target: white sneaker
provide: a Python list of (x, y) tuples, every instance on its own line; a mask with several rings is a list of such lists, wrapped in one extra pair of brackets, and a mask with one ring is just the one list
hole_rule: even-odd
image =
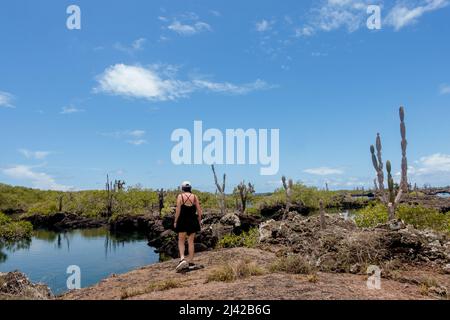
[(176, 271), (179, 272), (185, 269), (189, 268), (189, 263), (185, 260), (181, 260), (177, 267), (176, 266)]

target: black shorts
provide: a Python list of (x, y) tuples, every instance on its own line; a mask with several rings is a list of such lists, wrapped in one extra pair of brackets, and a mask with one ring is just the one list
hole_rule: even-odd
[(176, 230), (174, 230), (178, 233), (186, 233), (189, 235), (196, 233), (201, 231), (200, 222), (199, 224), (198, 215), (195, 213), (189, 213), (181, 212), (179, 218), (177, 222)]

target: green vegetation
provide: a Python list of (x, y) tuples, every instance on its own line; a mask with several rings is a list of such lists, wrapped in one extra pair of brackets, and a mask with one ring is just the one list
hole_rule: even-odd
[[(104, 190), (91, 190), (71, 192), (45, 191), (21, 187), (16, 187), (0, 184), (0, 211), (7, 213), (16, 213), (32, 215), (51, 215), (59, 212), (70, 213), (91, 218), (97, 218), (109, 216), (132, 215), (138, 215), (159, 210), (159, 203), (158, 190), (146, 189), (138, 185), (112, 193), (112, 214), (108, 214), (108, 193)], [(350, 192), (342, 191), (327, 191), (305, 186), (301, 184), (294, 184), (292, 190), (292, 203), (305, 205), (311, 211), (317, 210), (319, 206), (319, 200), (322, 199), (328, 208), (340, 206), (342, 199)], [(286, 206), (286, 198), (284, 190), (280, 188), (273, 193), (263, 194), (252, 194), (248, 196), (249, 206), (245, 211), (246, 215), (260, 215), (261, 209), (266, 207), (281, 206)], [(220, 211), (218, 196), (212, 193), (193, 190), (198, 196), (203, 208), (212, 211)], [(163, 214), (172, 213), (179, 191), (175, 189), (165, 191)], [(239, 194), (226, 195), (226, 206), (228, 210), (236, 210), (240, 200)]]
[(299, 255), (288, 255), (290, 256), (283, 257), (279, 259), (271, 266), (270, 270), (273, 272), (282, 272), (292, 274), (313, 274), (314, 270), (313, 266), (303, 257)]
[(408, 224), (412, 224), (419, 229), (430, 229), (441, 232), (446, 232), (450, 234), (450, 211), (444, 214), (436, 210), (417, 206), (417, 207), (400, 206), (397, 212), (397, 216)]
[[(444, 214), (434, 209), (417, 206), (409, 206), (403, 205), (398, 207), (396, 214), (398, 218), (404, 221), (405, 223), (410, 224), (419, 229), (431, 229), (435, 231), (450, 233), (450, 212)], [(375, 205), (370, 205), (356, 213), (355, 221), (359, 227), (373, 227), (379, 224), (388, 222), (388, 213), (386, 207), (380, 203)]]
[(31, 223), (22, 221), (17, 222), (13, 221), (7, 216), (0, 211), (0, 243), (5, 242), (15, 241), (30, 238), (33, 230)]
[(386, 207), (382, 204), (373, 204), (375, 205), (370, 205), (356, 212), (355, 219), (356, 224), (360, 227), (368, 228), (370, 227), (374, 227), (379, 224), (386, 223), (388, 222), (388, 215)]
[[(326, 207), (332, 208), (330, 207), (336, 208), (340, 207), (343, 198), (347, 195), (353, 193), (353, 191), (331, 191), (321, 190), (315, 187), (309, 187), (299, 183), (297, 183), (292, 185), (292, 204), (299, 204), (303, 205), (311, 211), (319, 210), (319, 201), (322, 199)], [(286, 206), (286, 197), (284, 188), (279, 188), (272, 194), (255, 196), (253, 200), (254, 207), (260, 210), (265, 207), (282, 206)]]
[[(0, 184), (0, 211), (8, 213), (18, 213), (32, 215), (50, 215), (60, 212), (71, 213), (85, 217), (96, 218), (107, 216), (107, 192), (103, 190), (94, 190), (71, 192), (45, 191), (21, 187), (16, 187)], [(148, 213), (148, 212), (158, 210), (159, 206), (158, 191), (150, 189), (145, 189), (138, 185), (126, 189), (122, 191), (114, 192), (112, 204), (112, 211), (114, 216), (123, 215), (136, 215)], [(217, 209), (218, 207), (216, 196), (211, 193), (194, 191), (198, 196), (202, 204), (205, 209)], [(171, 212), (176, 203), (176, 197), (180, 191), (177, 190), (168, 190), (165, 199), (165, 205), (163, 210), (163, 214), (167, 214)], [(230, 196), (226, 203), (229, 208), (234, 208), (234, 201)]]
[(224, 236), (218, 243), (218, 248), (234, 248), (238, 247), (255, 248), (259, 241), (259, 233), (258, 229), (254, 228), (239, 235), (235, 235), (233, 234)]

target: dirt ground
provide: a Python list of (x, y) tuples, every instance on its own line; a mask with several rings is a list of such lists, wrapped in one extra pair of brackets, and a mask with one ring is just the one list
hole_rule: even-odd
[[(296, 275), (270, 271), (270, 267), (276, 259), (275, 253), (258, 249), (236, 248), (201, 253), (197, 256), (196, 263), (204, 265), (205, 269), (191, 272), (187, 274), (177, 274), (174, 270), (178, 261), (174, 260), (149, 266), (121, 275), (113, 275), (92, 287), (68, 293), (58, 298), (66, 300), (106, 300), (127, 299), (150, 300), (297, 300), (398, 300), (447, 299), (450, 288), (450, 276), (435, 271), (411, 268), (395, 271), (395, 277), (381, 279), (381, 290), (368, 290), (367, 285), (367, 275), (361, 275), (334, 273), (324, 273), (320, 272), (314, 275)], [(239, 261), (251, 262), (264, 270), (263, 274), (228, 282), (207, 282), (208, 278), (212, 272), (221, 268), (228, 263), (235, 263)]]

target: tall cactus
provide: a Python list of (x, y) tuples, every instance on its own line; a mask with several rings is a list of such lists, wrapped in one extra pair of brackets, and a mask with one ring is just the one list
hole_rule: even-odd
[(405, 118), (404, 108), (400, 106), (399, 113), (400, 119), (401, 147), (402, 152), (401, 179), (399, 190), (395, 190), (395, 186), (392, 174), (392, 166), (390, 161), (388, 161), (386, 163), (388, 189), (386, 193), (384, 186), (384, 178), (382, 156), (382, 147), (380, 133), (377, 134), (376, 143), (376, 148), (372, 145), (370, 148), (372, 159), (372, 163), (377, 174), (377, 180), (374, 180), (376, 191), (381, 201), (387, 206), (389, 215), (389, 220), (395, 219), (395, 212), (396, 208), (400, 202), (403, 192), (407, 192), (408, 188), (407, 171), (407, 164), (406, 151), (407, 147)]
[(406, 132), (406, 126), (404, 121), (405, 117), (404, 107), (402, 106), (399, 110), (400, 121), (401, 121), (400, 125), (401, 139), (402, 137), (401, 144), (402, 154), (401, 175), (401, 188), (405, 193), (408, 192), (408, 180), (407, 176), (408, 164), (406, 154), (407, 147)]
[(219, 201), (220, 211), (221, 209), (221, 214), (224, 215), (226, 214), (226, 197), (225, 193), (226, 181), (226, 174), (223, 175), (223, 180), (222, 185), (219, 184), (214, 165), (211, 165), (214, 177), (214, 180), (216, 187), (217, 190), (220, 195)]
[(383, 199), (384, 201), (388, 200), (385, 198), (384, 191), (384, 174), (383, 170), (382, 151), (382, 147), (381, 138), (379, 133), (377, 133), (376, 142), (376, 150), (377, 152), (375, 156), (375, 148), (373, 145), (370, 147), (370, 151), (372, 156), (372, 163), (377, 174), (378, 184), (375, 183), (376, 188), (377, 187), (376, 191), (378, 191), (380, 195)]
[(287, 179), (284, 175), (282, 178), (282, 184), (285, 192), (286, 198), (286, 203), (285, 214), (283, 218), (285, 218), (287, 214), (292, 206), (292, 202), (293, 184), (293, 180), (291, 179), (287, 180)]
[(324, 204), (323, 200), (321, 198), (319, 202), (320, 214), (320, 225), (322, 230), (326, 229), (325, 211)]
[(106, 213), (107, 217), (111, 217), (113, 213), (114, 194), (115, 192), (114, 186), (112, 181), (110, 181), (109, 176), (110, 175), (107, 175), (106, 188), (105, 187), (107, 197), (106, 198), (106, 208), (107, 212)]

